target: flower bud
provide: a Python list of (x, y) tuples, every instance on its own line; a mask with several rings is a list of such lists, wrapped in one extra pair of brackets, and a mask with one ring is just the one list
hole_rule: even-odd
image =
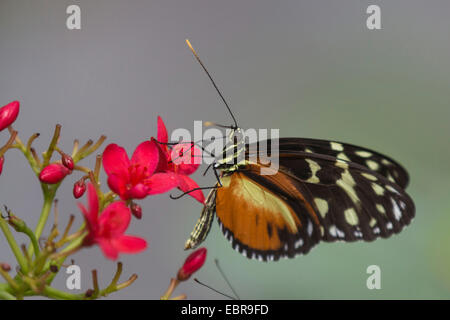
[(20, 104), (19, 101), (14, 101), (0, 108), (0, 131), (3, 130), (9, 126), (15, 121), (17, 117), (19, 112), (19, 108)]
[(73, 170), (74, 168), (74, 162), (72, 158), (72, 157), (67, 154), (64, 153), (62, 156), (61, 160), (63, 165), (70, 170)]
[(11, 270), (11, 266), (7, 263), (0, 263), (0, 267), (3, 271), (8, 272)]
[(58, 183), (66, 176), (71, 173), (71, 170), (70, 170), (61, 164), (57, 163), (55, 163), (47, 166), (42, 170), (39, 176), (40, 181), (44, 183), (50, 184), (54, 184)]
[(4, 156), (1, 156), (0, 159), (0, 175), (1, 175), (3, 168), (4, 160)]
[(142, 207), (138, 204), (134, 202), (132, 202), (130, 206), (131, 212), (137, 219), (141, 219), (142, 217)]
[(74, 197), (77, 199), (83, 196), (86, 190), (86, 185), (84, 179), (82, 178), (74, 184), (73, 193)]
[(88, 289), (85, 293), (85, 297), (88, 298), (92, 297), (94, 293), (94, 290), (90, 289)]
[(180, 281), (184, 281), (190, 278), (190, 276), (202, 267), (206, 259), (207, 253), (207, 249), (205, 248), (199, 248), (189, 255), (185, 261), (183, 265), (179, 270), (177, 275), (177, 279)]

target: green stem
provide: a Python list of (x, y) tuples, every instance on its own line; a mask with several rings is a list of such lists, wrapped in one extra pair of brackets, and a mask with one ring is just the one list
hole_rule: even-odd
[(34, 251), (35, 257), (38, 257), (40, 250), (37, 240), (34, 234), (30, 228), (26, 227), (24, 230), (24, 233), (30, 238)]
[(31, 152), (27, 150), (26, 146), (20, 141), (20, 143), (16, 140), (17, 143), (16, 148), (20, 150), (24, 155), (29, 163), (32, 169), (37, 176), (40, 174), (41, 169), (36, 162)]
[[(67, 252), (75, 249), (81, 246), (84, 239), (85, 235), (82, 236), (74, 240), (65, 247), (61, 252)], [(55, 264), (59, 270), (67, 257), (65, 256), (64, 256), (58, 259), (57, 259)], [(50, 285), (57, 274), (58, 273), (54, 273), (47, 279), (47, 283)], [(51, 262), (53, 261), (47, 261), (47, 262), (44, 268), (44, 272), (48, 270), (49, 270)], [(81, 227), (84, 227), (84, 223), (83, 226)]]
[(84, 294), (73, 294), (69, 293), (56, 289), (52, 287), (46, 286), (43, 291), (44, 295), (50, 298), (66, 300), (80, 300), (84, 299)]
[[(45, 227), (50, 212), (52, 207), (53, 202), (55, 197), (56, 191), (59, 186), (59, 184), (55, 184), (57, 185), (52, 185), (49, 189), (47, 193), (44, 193), (44, 201), (39, 220), (35, 230), (35, 239), (39, 239)], [(29, 247), (28, 252), (30, 256), (33, 252), (33, 247)]]
[(9, 293), (5, 291), (0, 291), (0, 300), (17, 300), (14, 296)]
[(26, 273), (28, 272), (28, 267), (27, 262), (20, 249), (13, 235), (6, 222), (3, 218), (0, 217), (0, 227), (2, 230), (5, 236), (12, 251), (15, 256), (18, 263), (23, 272)]

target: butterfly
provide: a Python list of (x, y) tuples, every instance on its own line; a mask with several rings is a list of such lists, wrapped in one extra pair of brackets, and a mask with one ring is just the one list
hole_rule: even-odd
[[(195, 248), (208, 236), (215, 215), (225, 237), (230, 241), (233, 248), (248, 258), (263, 261), (275, 261), (281, 258), (292, 258), (299, 254), (304, 254), (321, 241), (327, 242), (342, 241), (351, 242), (359, 240), (372, 241), (378, 238), (386, 238), (398, 233), (411, 222), (415, 214), (415, 205), (405, 190), (409, 181), (408, 173), (398, 162), (373, 150), (341, 142), (303, 138), (287, 138), (271, 139), (249, 144), (235, 138), (242, 133), (231, 110), (195, 51), (187, 39), (187, 44), (209, 77), (228, 109), (234, 121), (228, 143), (223, 149), (224, 155), (212, 165), (218, 180), (207, 197), (200, 217), (185, 245), (185, 249)], [(261, 156), (263, 149), (278, 150), (279, 167), (270, 174), (261, 175), (261, 169), (270, 170), (266, 156)], [(225, 154), (231, 148), (234, 152), (231, 158)], [(245, 155), (244, 161), (236, 161), (239, 155)]]

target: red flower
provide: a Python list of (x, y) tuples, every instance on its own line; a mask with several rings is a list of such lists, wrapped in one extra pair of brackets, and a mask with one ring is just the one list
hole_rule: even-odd
[[(160, 152), (160, 162), (156, 170), (158, 172), (171, 172), (176, 174), (178, 179), (178, 183), (177, 187), (184, 192), (186, 192), (199, 187), (197, 183), (188, 176), (195, 172), (199, 166), (199, 157), (201, 157), (202, 153), (200, 149), (192, 146), (190, 142), (180, 143), (171, 148), (168, 147), (168, 135), (166, 127), (161, 117), (158, 116), (158, 126), (157, 139)], [(204, 203), (205, 199), (202, 190), (196, 190), (188, 193), (199, 202)]]
[(177, 278), (179, 281), (183, 281), (189, 279), (191, 275), (200, 269), (203, 265), (206, 259), (207, 253), (207, 249), (205, 248), (199, 248), (188, 256), (183, 265), (179, 270), (178, 273)]
[(122, 200), (135, 199), (142, 199), (151, 194), (164, 193), (175, 187), (178, 183), (176, 175), (172, 173), (155, 173), (155, 170), (158, 165), (159, 159), (159, 152), (156, 143), (152, 141), (145, 141), (138, 146), (134, 152), (130, 161), (125, 149), (115, 144), (111, 144), (106, 147), (103, 153), (103, 165), (108, 177), (107, 181), (110, 188), (121, 197)]
[(20, 107), (20, 105), (19, 101), (14, 101), (0, 108), (0, 131), (3, 130), (12, 124), (16, 119), (18, 115)]
[(90, 183), (88, 186), (88, 210), (79, 202), (79, 206), (85, 218), (87, 227), (89, 232), (84, 241), (84, 246), (89, 246), (94, 244), (98, 244), (106, 257), (113, 260), (118, 258), (119, 253), (137, 253), (147, 249), (147, 244), (145, 240), (141, 238), (124, 234), (129, 225), (131, 218), (131, 214), (130, 210), (123, 201), (116, 201), (107, 206), (99, 216), (99, 203), (97, 194), (93, 185)]
[(41, 182), (49, 184), (54, 184), (58, 183), (66, 176), (72, 172), (72, 171), (67, 168), (63, 165), (58, 163), (54, 163), (45, 167), (40, 173), (39, 178)]

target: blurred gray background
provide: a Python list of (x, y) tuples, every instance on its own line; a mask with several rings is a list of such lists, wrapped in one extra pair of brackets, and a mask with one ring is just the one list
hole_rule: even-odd
[[(125, 146), (130, 154), (138, 143), (156, 134), (156, 117), (161, 114), (169, 129), (192, 128), (194, 119), (229, 123), (230, 119), (207, 78), (184, 43), (189, 38), (229, 101), (242, 127), (279, 128), (281, 136), (310, 137), (339, 140), (361, 145), (386, 153), (404, 165), (412, 176), (409, 191), (417, 206), (417, 218), (400, 235), (370, 243), (346, 243), (320, 244), (307, 255), (274, 263), (263, 263), (248, 260), (233, 250), (215, 223), (205, 245), (209, 250), (207, 263), (196, 276), (216, 289), (230, 292), (212, 261), (217, 257), (241, 298), (251, 299), (410, 299), (445, 299), (450, 297), (450, 222), (449, 121), (450, 81), (449, 2), (436, 0), (360, 1), (255, 1), (170, 1), (128, 1), (104, 0), (88, 1), (0, 0), (0, 106), (16, 99), (22, 102), (20, 116), (14, 125), (23, 140), (35, 132), (42, 133), (35, 145), (40, 152), (46, 147), (56, 122), (63, 125), (61, 145), (68, 152), (75, 137), (83, 141), (105, 133), (110, 141)], [(152, 196), (140, 202), (144, 209), (143, 220), (132, 222), (128, 233), (144, 236), (149, 242), (149, 249), (140, 255), (123, 255), (124, 277), (137, 272), (140, 279), (127, 289), (111, 295), (110, 299), (159, 299), (186, 256), (183, 245), (199, 215), (202, 206), (187, 197), (174, 202), (166, 195)], [(14, 150), (7, 152), (4, 170), (0, 179), (0, 204), (5, 203), (33, 227), (37, 221), (42, 201), (39, 185), (20, 152)], [(98, 268), (101, 285), (107, 285), (114, 271), (114, 263), (104, 259), (96, 247), (78, 252), (74, 261), (82, 267), (82, 292), (90, 287), (90, 269)], [(67, 221), (69, 214), (75, 213), (79, 225), (83, 218), (72, 195), (72, 183), (81, 176), (74, 173), (66, 179), (59, 192), (61, 221)], [(189, 299), (223, 298), (191, 281), (181, 284), (176, 293), (186, 293)], [(366, 8), (371, 4), (381, 5), (382, 29), (370, 31), (366, 26)], [(66, 29), (66, 7), (72, 4), (81, 6), (82, 30)], [(379, 265), (382, 272), (382, 290), (368, 290), (366, 268), (373, 264)], [(0, 261), (14, 262), (2, 234), (0, 240)], [(65, 275), (61, 271), (54, 285), (65, 290)], [(202, 185), (211, 185), (213, 176), (202, 178), (198, 172), (195, 177)], [(82, 163), (93, 167), (93, 157)], [(6, 142), (7, 133), (2, 132), (1, 139)]]

